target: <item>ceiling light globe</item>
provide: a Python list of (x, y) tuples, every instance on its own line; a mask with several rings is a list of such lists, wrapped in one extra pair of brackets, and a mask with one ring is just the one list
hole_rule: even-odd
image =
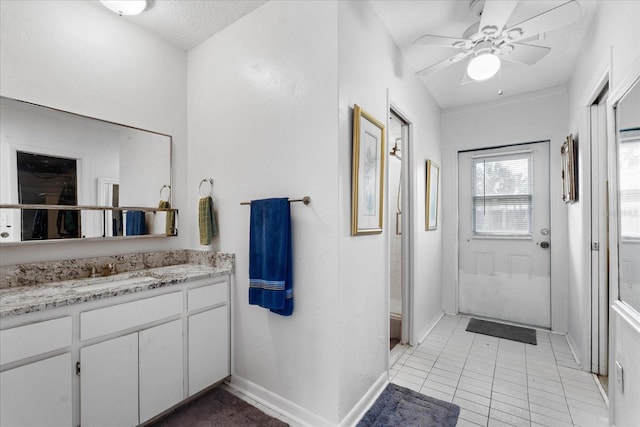
[(103, 5), (112, 11), (120, 15), (132, 16), (137, 15), (144, 11), (147, 6), (147, 0), (99, 0)]
[(500, 60), (496, 55), (489, 53), (483, 53), (472, 58), (467, 67), (467, 73), (471, 79), (480, 81), (489, 79), (497, 73), (501, 66)]

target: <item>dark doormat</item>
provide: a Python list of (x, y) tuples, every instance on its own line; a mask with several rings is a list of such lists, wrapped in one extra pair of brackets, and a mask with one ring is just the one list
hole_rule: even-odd
[(471, 318), (466, 331), (507, 339), (533, 345), (537, 345), (536, 335), (536, 331), (533, 329), (493, 322)]
[(241, 427), (287, 427), (287, 424), (266, 414), (243, 400), (220, 387), (216, 387), (193, 401), (188, 403), (156, 422), (146, 426), (163, 427), (206, 426)]
[(356, 426), (361, 427), (380, 427), (395, 426), (411, 427), (415, 426), (426, 427), (455, 427), (457, 422), (460, 409), (457, 405), (427, 396), (417, 392), (393, 384), (389, 384)]

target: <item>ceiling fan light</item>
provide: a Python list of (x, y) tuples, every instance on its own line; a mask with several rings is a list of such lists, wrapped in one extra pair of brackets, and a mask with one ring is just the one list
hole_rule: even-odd
[(491, 53), (481, 53), (470, 60), (467, 69), (467, 75), (474, 80), (480, 81), (489, 79), (497, 73), (500, 68), (500, 59), (495, 55)]
[(147, 5), (147, 0), (99, 0), (103, 5), (112, 11), (120, 15), (132, 16), (137, 15), (141, 13), (146, 9)]

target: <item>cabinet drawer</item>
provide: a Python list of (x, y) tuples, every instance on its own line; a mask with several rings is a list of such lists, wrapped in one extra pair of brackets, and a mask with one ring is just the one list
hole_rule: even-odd
[(182, 291), (168, 294), (85, 312), (80, 314), (80, 331), (81, 341), (128, 329), (175, 315), (181, 314), (183, 310), (183, 300)]
[(188, 310), (191, 311), (227, 302), (228, 287), (226, 281), (222, 282), (197, 288), (191, 289), (188, 292)]
[(71, 346), (72, 342), (72, 318), (70, 316), (61, 318), (45, 321), (17, 327), (0, 331), (0, 364), (10, 363), (18, 360)]

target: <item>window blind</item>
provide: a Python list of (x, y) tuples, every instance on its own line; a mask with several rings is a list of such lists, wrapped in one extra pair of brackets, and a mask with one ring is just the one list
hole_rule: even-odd
[(477, 235), (514, 236), (522, 236), (531, 235), (532, 195), (532, 161), (530, 152), (490, 156), (473, 159), (472, 165), (473, 187), (473, 233)]

